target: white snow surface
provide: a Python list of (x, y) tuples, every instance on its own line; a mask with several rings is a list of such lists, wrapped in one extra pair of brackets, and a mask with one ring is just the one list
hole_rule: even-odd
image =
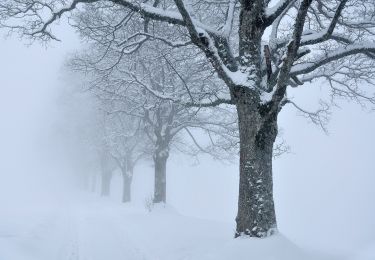
[[(303, 250), (280, 234), (265, 239), (245, 238), (233, 238), (234, 226), (219, 222), (188, 217), (181, 215), (172, 206), (161, 206), (154, 208), (152, 212), (148, 212), (144, 207), (130, 204), (126, 205), (106, 199), (99, 198), (95, 195), (85, 194), (73, 203), (61, 203), (54, 206), (36, 205), (9, 210), (5, 209), (0, 216), (0, 260), (128, 260), (228, 260), (232, 259), (277, 260), (304, 260), (343, 259)], [(370, 257), (374, 252), (372, 247), (361, 255), (357, 255), (350, 259), (357, 260), (375, 259)]]

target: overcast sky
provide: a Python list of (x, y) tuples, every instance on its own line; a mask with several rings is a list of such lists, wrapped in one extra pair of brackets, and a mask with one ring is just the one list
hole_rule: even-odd
[[(319, 246), (348, 250), (355, 248), (362, 242), (375, 240), (375, 188), (374, 138), (375, 128), (375, 114), (362, 109), (359, 105), (340, 102), (341, 109), (335, 109), (328, 126), (329, 136), (300, 116), (291, 108), (287, 108), (281, 113), (279, 124), (283, 131), (283, 137), (291, 148), (291, 153), (282, 156), (274, 162), (275, 190), (275, 197), (280, 230), (297, 243), (308, 244), (312, 247)], [(22, 200), (25, 195), (30, 199), (36, 190), (28, 189), (30, 182), (47, 184), (41, 180), (55, 170), (50, 163), (42, 159), (40, 145), (41, 138), (48, 136), (58, 108), (56, 102), (62, 63), (67, 53), (79, 47), (79, 42), (69, 30), (59, 28), (63, 43), (54, 43), (47, 49), (37, 43), (29, 47), (15, 38), (9, 39), (0, 39), (0, 116), (1, 120), (0, 135), (0, 197), (0, 203), (9, 203)], [(201, 165), (192, 166), (193, 159), (184, 161), (179, 156), (172, 156), (172, 160), (168, 166), (168, 190), (169, 202), (183, 214), (235, 223), (238, 182), (238, 165), (226, 165), (208, 158), (201, 158)], [(308, 85), (290, 93), (302, 104), (307, 103), (306, 108), (316, 108), (319, 95), (324, 93), (325, 86), (314, 86)], [(135, 184), (135, 194), (139, 191), (153, 171), (147, 166), (136, 169)], [(150, 180), (147, 187), (152, 188)], [(138, 194), (146, 194), (143, 190)]]

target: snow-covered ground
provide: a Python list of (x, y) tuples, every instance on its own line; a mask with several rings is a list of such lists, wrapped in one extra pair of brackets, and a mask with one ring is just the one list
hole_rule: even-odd
[[(91, 194), (82, 194), (72, 203), (63, 202), (53, 205), (31, 205), (2, 211), (0, 218), (0, 260), (181, 260), (230, 260), (234, 259), (275, 260), (319, 260), (344, 259), (339, 257), (303, 250), (280, 234), (267, 239), (253, 239), (247, 238), (233, 239), (233, 226), (224, 223), (183, 216), (170, 206), (154, 208), (152, 212), (148, 212), (144, 206), (126, 205), (107, 199), (103, 199)], [(357, 255), (348, 256), (347, 260), (374, 260), (375, 247), (370, 246)]]

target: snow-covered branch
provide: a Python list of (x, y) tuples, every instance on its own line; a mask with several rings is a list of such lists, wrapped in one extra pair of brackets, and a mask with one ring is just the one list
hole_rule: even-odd
[(305, 74), (312, 72), (316, 69), (330, 62), (352, 55), (361, 54), (365, 54), (369, 52), (374, 53), (375, 51), (375, 44), (371, 42), (369, 43), (357, 44), (353, 44), (325, 54), (317, 57), (313, 60), (305, 63), (298, 64), (293, 66), (290, 73), (294, 76)]

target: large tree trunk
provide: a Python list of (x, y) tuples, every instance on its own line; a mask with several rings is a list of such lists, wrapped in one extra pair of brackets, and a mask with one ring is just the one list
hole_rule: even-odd
[(156, 203), (165, 203), (166, 201), (166, 167), (168, 156), (168, 152), (162, 151), (157, 151), (154, 156), (154, 168), (155, 172), (154, 189), (154, 197), (153, 202)]
[(240, 136), (240, 178), (239, 189), (238, 212), (236, 219), (237, 224), (236, 233), (236, 237), (243, 235), (248, 235), (254, 237), (265, 237), (271, 235), (276, 231), (277, 227), (274, 204), (273, 195), (272, 160), (273, 144), (277, 134), (277, 111), (272, 117), (259, 106), (259, 100), (253, 100), (255, 95), (251, 94), (252, 98), (246, 93), (241, 93), (237, 103), (237, 107)]
[(110, 188), (112, 176), (111, 172), (107, 171), (109, 172), (102, 172), (101, 179), (101, 196), (109, 196), (110, 194)]

